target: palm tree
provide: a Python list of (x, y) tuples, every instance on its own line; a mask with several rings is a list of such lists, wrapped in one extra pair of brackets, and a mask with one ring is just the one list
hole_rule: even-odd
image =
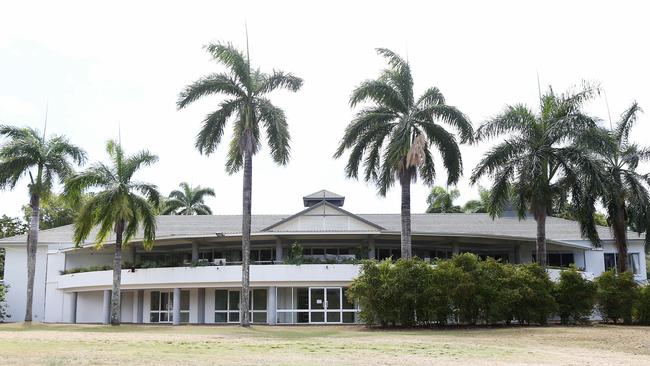
[(471, 200), (467, 201), (463, 206), (463, 212), (468, 213), (487, 213), (488, 211), (490, 191), (480, 186), (478, 187), (479, 193), (479, 199)]
[[(648, 233), (650, 229), (650, 196), (648, 190), (650, 179), (649, 174), (641, 174), (637, 172), (639, 163), (650, 160), (650, 149), (646, 147), (641, 147), (629, 140), (629, 134), (637, 119), (638, 114), (643, 111), (635, 101), (621, 116), (617, 123), (611, 130), (601, 129), (598, 132), (604, 144), (600, 144), (595, 150), (603, 168), (602, 174), (605, 179), (599, 194), (607, 214), (607, 222), (613, 233), (618, 252), (617, 269), (622, 272), (627, 271), (627, 235), (628, 225), (640, 233)], [(650, 244), (650, 236), (646, 235), (646, 245)]]
[(120, 325), (121, 278), (122, 260), (122, 247), (128, 244), (138, 231), (139, 227), (143, 226), (143, 244), (146, 250), (153, 246), (155, 237), (156, 223), (154, 208), (158, 205), (160, 196), (156, 185), (132, 180), (133, 176), (141, 167), (148, 166), (156, 162), (158, 158), (147, 151), (142, 151), (130, 156), (126, 156), (120, 144), (112, 140), (107, 142), (106, 148), (112, 164), (97, 163), (83, 172), (76, 174), (66, 181), (64, 191), (66, 199), (76, 201), (85, 190), (93, 188), (99, 190), (82, 205), (74, 224), (74, 243), (79, 246), (86, 240), (95, 226), (99, 228), (95, 238), (96, 246), (101, 247), (114, 231), (115, 234), (114, 264), (110, 316), (110, 324)]
[(192, 187), (186, 182), (182, 182), (179, 186), (182, 190), (175, 190), (170, 193), (169, 198), (165, 201), (165, 205), (162, 214), (165, 215), (211, 215), (212, 213), (211, 208), (204, 203), (204, 196), (215, 196), (215, 192), (212, 188)]
[(427, 198), (428, 209), (427, 207), (426, 213), (458, 213), (462, 212), (460, 206), (454, 205), (453, 201), (461, 195), (457, 188), (449, 190), (439, 186), (434, 186)]
[(242, 289), (240, 297), (240, 324), (245, 327), (250, 326), (249, 311), (249, 282), (252, 182), (252, 158), (259, 150), (261, 143), (261, 128), (265, 130), (267, 141), (272, 159), (279, 165), (287, 165), (290, 155), (290, 136), (284, 111), (270, 102), (266, 95), (274, 90), (284, 88), (294, 92), (299, 90), (303, 81), (294, 75), (280, 71), (274, 71), (270, 74), (263, 73), (258, 69), (251, 70), (250, 59), (230, 44), (209, 44), (206, 48), (214, 60), (227, 68), (227, 72), (210, 74), (189, 85), (181, 92), (177, 104), (178, 109), (183, 109), (196, 100), (209, 95), (224, 95), (228, 98), (221, 101), (217, 110), (207, 115), (197, 137), (195, 145), (201, 154), (211, 155), (220, 143), (227, 121), (232, 120), (233, 126), (233, 137), (229, 144), (229, 148), (226, 169), (229, 174), (234, 174), (243, 168), (242, 260)]
[(570, 190), (575, 207), (580, 207), (578, 220), (581, 224), (582, 234), (590, 238), (594, 244), (598, 246), (599, 240), (595, 227), (593, 201), (588, 199), (586, 182), (596, 185), (599, 179), (587, 179), (587, 177), (596, 177), (598, 170), (596, 162), (589, 158), (588, 149), (574, 142), (578, 139), (584, 139), (596, 126), (595, 121), (581, 112), (581, 105), (597, 92), (597, 88), (587, 86), (576, 94), (556, 95), (551, 89), (541, 97), (541, 112), (537, 115), (524, 105), (507, 106), (503, 112), (480, 126), (476, 134), (477, 141), (508, 135), (507, 139), (487, 152), (474, 170), (470, 180), (473, 185), (483, 176), (488, 175), (494, 178), (489, 199), (488, 210), (492, 217), (500, 215), (509, 200), (522, 220), (530, 210), (537, 224), (536, 253), (537, 260), (542, 266), (546, 266), (546, 239), (545, 224), (547, 215), (551, 212), (554, 202)]
[(377, 49), (378, 54), (386, 58), (390, 66), (375, 80), (365, 80), (353, 92), (349, 102), (353, 108), (363, 102), (370, 101), (370, 106), (361, 109), (347, 127), (334, 157), (339, 158), (347, 149), (351, 150), (345, 170), (348, 177), (357, 179), (360, 165), (364, 165), (364, 180), (376, 184), (380, 196), (384, 196), (397, 179), (401, 186), (401, 254), (403, 258), (411, 258), (410, 184), (416, 181), (418, 174), (428, 186), (433, 184), (436, 173), (431, 149), (432, 145), (440, 152), (443, 164), (447, 171), (447, 185), (454, 185), (462, 174), (462, 162), (461, 155), (455, 136), (436, 122), (441, 121), (450, 125), (459, 132), (461, 142), (471, 141), (473, 134), (472, 125), (466, 116), (455, 107), (448, 105), (439, 89), (434, 87), (429, 88), (418, 99), (414, 98), (413, 81), (409, 64), (397, 54), (387, 49)]
[(27, 245), (27, 284), (25, 322), (32, 322), (33, 295), (36, 257), (39, 229), (41, 199), (49, 195), (57, 177), (61, 182), (73, 172), (73, 164), (82, 165), (86, 159), (86, 154), (82, 149), (72, 144), (64, 136), (53, 136), (48, 139), (36, 129), (30, 128), (24, 128), (2, 125), (0, 129), (0, 135), (10, 139), (0, 147), (0, 189), (13, 189), (21, 178), (28, 174), (30, 178), (29, 188), (31, 213)]

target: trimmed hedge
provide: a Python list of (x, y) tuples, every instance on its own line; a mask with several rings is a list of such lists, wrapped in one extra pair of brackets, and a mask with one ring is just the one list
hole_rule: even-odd
[(574, 266), (562, 271), (558, 280), (555, 284), (544, 269), (536, 264), (515, 265), (502, 263), (493, 259), (481, 260), (476, 255), (464, 253), (447, 260), (437, 261), (435, 266), (416, 258), (408, 260), (400, 259), (394, 262), (369, 260), (362, 262), (360, 274), (353, 282), (348, 290), (348, 296), (361, 306), (360, 320), (367, 325), (396, 326), (409, 326), (443, 325), (448, 323), (474, 325), (481, 324), (547, 324), (548, 320), (557, 316), (563, 324), (587, 322), (595, 309), (599, 310), (604, 320), (650, 323), (650, 286), (639, 288), (631, 273), (617, 274), (613, 272), (606, 272), (594, 281), (585, 280)]

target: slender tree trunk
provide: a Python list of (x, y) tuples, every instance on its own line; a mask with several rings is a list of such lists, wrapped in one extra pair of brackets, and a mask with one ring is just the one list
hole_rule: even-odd
[(30, 221), (30, 225), (26, 249), (27, 251), (27, 279), (26, 302), (25, 318), (24, 321), (31, 324), (33, 315), (33, 298), (36, 262), (36, 258), (40, 220), (40, 196), (33, 193), (30, 198), (30, 206), (32, 210)]
[(545, 268), (547, 264), (546, 236), (546, 219), (547, 215), (545, 207), (537, 210), (535, 217), (536, 222), (537, 226), (536, 249), (537, 262), (543, 267)]
[(110, 324), (115, 326), (120, 325), (121, 319), (121, 283), (122, 261), (122, 241), (125, 224), (124, 220), (119, 220), (115, 229), (116, 234), (114, 258), (113, 281), (111, 299)]
[(613, 231), (615, 243), (617, 250), (617, 271), (621, 273), (627, 271), (628, 267), (627, 258), (628, 254), (627, 245), (627, 235), (625, 213), (625, 201), (619, 201), (616, 210), (616, 216), (613, 221)]
[(401, 196), (401, 257), (407, 259), (412, 258), (411, 241), (411, 223), (410, 200), (410, 192), (411, 178), (408, 171), (400, 174)]
[(243, 196), (242, 234), (242, 283), (240, 297), (240, 323), (242, 327), (246, 327), (250, 326), (249, 312), (250, 296), (250, 285), (249, 281), (250, 271), (250, 247), (251, 225), (252, 186), (252, 151), (245, 147), (244, 152)]

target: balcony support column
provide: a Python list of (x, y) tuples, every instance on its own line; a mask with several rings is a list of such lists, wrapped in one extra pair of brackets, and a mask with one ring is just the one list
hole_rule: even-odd
[(277, 308), (277, 304), (276, 291), (277, 287), (272, 286), (267, 289), (268, 296), (267, 305), (267, 323), (270, 325), (275, 325), (277, 321), (277, 314), (276, 310)]
[(136, 323), (141, 324), (143, 323), (144, 313), (144, 290), (137, 290), (136, 293)]
[(275, 253), (275, 263), (282, 263), (283, 261), (283, 250), (282, 241), (280, 238), (276, 238)]
[(197, 302), (197, 323), (200, 324), (204, 324), (205, 322), (205, 299), (206, 289), (204, 288), (199, 288), (197, 292), (197, 297), (198, 295)]
[(110, 320), (110, 316), (111, 294), (112, 290), (104, 290), (103, 293), (103, 305), (102, 320), (102, 324), (109, 324)]
[(198, 242), (192, 242), (192, 259), (190, 259), (194, 262), (197, 262), (199, 259), (199, 246)]
[(172, 307), (173, 319), (172, 321), (173, 325), (180, 325), (181, 311), (181, 289), (179, 288), (174, 288), (173, 291), (173, 300)]
[(368, 249), (368, 257), (369, 259), (373, 259), (376, 258), (376, 251), (375, 238), (373, 237), (368, 237), (367, 241)]
[(77, 302), (78, 294), (77, 292), (73, 292), (68, 295), (68, 297), (70, 302), (69, 309), (68, 318), (68, 322), (72, 324), (76, 323)]

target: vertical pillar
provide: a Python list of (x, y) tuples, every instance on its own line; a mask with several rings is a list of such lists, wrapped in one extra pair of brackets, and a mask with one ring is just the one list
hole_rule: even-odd
[(69, 316), (68, 320), (70, 321), (68, 322), (73, 324), (76, 323), (77, 302), (78, 294), (77, 292), (72, 292), (69, 297), (70, 301)]
[(181, 304), (181, 289), (179, 288), (174, 288), (173, 293), (173, 305), (172, 309), (173, 315), (173, 322), (172, 320), (173, 325), (180, 325), (181, 309), (180, 310)]
[(136, 310), (136, 323), (141, 324), (143, 323), (144, 305), (144, 290), (137, 290), (136, 301), (137, 301)]
[(192, 242), (192, 259), (190, 259), (194, 262), (197, 262), (199, 259), (199, 246), (198, 242)]
[(282, 263), (284, 255), (283, 254), (282, 240), (278, 238), (276, 239), (275, 252), (275, 263)]
[(103, 295), (103, 304), (102, 323), (105, 324), (109, 324), (110, 320), (110, 316), (111, 296), (111, 290), (104, 290)]
[(198, 311), (197, 318), (197, 323), (200, 324), (204, 324), (205, 322), (205, 295), (206, 293), (205, 288), (200, 288), (198, 289), (197, 310)]
[(453, 243), (452, 246), (452, 255), (458, 255), (460, 252), (458, 243)]
[(268, 296), (267, 301), (267, 323), (271, 325), (275, 325), (277, 320), (277, 315), (276, 308), (277, 310), (276, 287), (274, 286), (270, 286), (267, 291)]
[(376, 258), (376, 251), (375, 238), (373, 237), (369, 237), (367, 241), (368, 245), (368, 257), (369, 259), (373, 259)]

